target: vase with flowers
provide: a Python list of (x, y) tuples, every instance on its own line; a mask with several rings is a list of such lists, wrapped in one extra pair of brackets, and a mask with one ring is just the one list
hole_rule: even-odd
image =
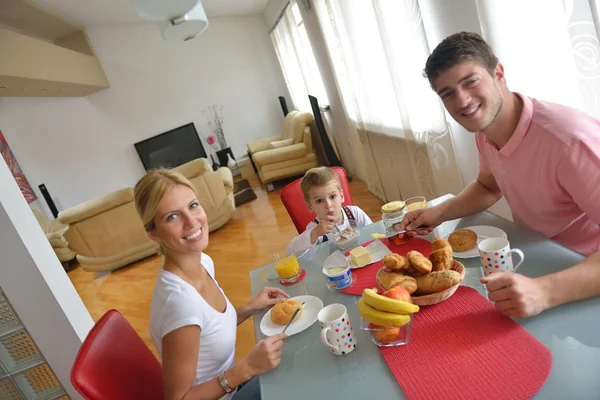
[[(206, 139), (207, 144), (213, 149), (215, 153), (217, 153), (219, 149), (218, 149), (215, 136), (211, 135), (209, 135)], [(213, 154), (209, 154), (212, 162), (212, 167), (215, 172), (220, 166), (221, 165), (217, 164), (213, 157)]]
[(223, 105), (212, 105), (202, 110), (202, 112), (214, 134), (215, 142), (218, 142), (218, 146), (220, 149), (216, 151), (220, 166), (227, 166), (230, 159), (236, 160), (235, 159), (231, 150), (228, 146), (224, 134), (224, 129)]

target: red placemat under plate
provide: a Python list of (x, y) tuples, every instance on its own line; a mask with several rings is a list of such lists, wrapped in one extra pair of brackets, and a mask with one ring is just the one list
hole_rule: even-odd
[[(352, 270), (354, 282), (351, 287), (341, 290), (342, 293), (359, 296), (362, 295), (363, 289), (378, 287), (376, 279), (376, 272), (383, 266), (383, 262), (379, 261), (368, 266), (361, 268)], [(405, 256), (410, 251), (418, 251), (427, 257), (432, 251), (431, 243), (424, 239), (416, 237), (411, 239), (408, 243), (399, 245), (392, 244), (388, 239), (380, 239), (385, 246), (389, 248), (393, 252)], [(365, 247), (373, 241), (365, 243), (361, 246)], [(349, 252), (344, 254), (348, 256)]]
[(399, 384), (408, 399), (461, 399), (529, 399), (542, 387), (551, 369), (552, 357), (550, 350), (510, 318), (499, 312), (494, 305), (473, 289), (461, 286), (451, 298), (435, 305), (424, 307), (414, 317), (411, 334), (407, 346), (380, 348), (381, 353)]

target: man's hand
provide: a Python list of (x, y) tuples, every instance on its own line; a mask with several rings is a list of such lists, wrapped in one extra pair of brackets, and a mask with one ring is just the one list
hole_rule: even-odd
[(500, 272), (493, 273), (486, 277), (481, 278), (480, 282), (486, 285), (489, 293), (489, 299), (494, 302), (496, 307), (506, 315), (513, 317), (526, 317), (536, 315), (549, 308), (549, 288), (538, 279), (529, 278), (523, 275), (511, 272)]
[[(406, 236), (426, 235), (433, 231), (434, 228), (440, 225), (444, 221), (440, 205), (435, 207), (427, 208), (415, 210), (408, 213), (407, 214), (400, 224), (398, 231), (407, 230)], [(427, 229), (416, 229), (421, 226), (427, 226)]]

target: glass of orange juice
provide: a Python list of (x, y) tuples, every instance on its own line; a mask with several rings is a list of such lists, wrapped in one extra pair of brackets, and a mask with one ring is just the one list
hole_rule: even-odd
[(284, 252), (279, 252), (274, 255), (274, 261), (275, 269), (282, 283), (288, 283), (295, 282), (298, 278), (301, 271), (299, 263), (297, 258), (295, 254), (288, 255)]

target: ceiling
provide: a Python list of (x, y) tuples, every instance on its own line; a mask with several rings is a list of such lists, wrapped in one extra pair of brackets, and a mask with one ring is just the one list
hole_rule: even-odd
[[(134, 11), (132, 6), (130, 0), (33, 0), (37, 3), (83, 26), (98, 25), (135, 23), (144, 22)], [(267, 0), (201, 0), (208, 18), (212, 18), (226, 16), (236, 16), (256, 14), (261, 14), (265, 7)]]

